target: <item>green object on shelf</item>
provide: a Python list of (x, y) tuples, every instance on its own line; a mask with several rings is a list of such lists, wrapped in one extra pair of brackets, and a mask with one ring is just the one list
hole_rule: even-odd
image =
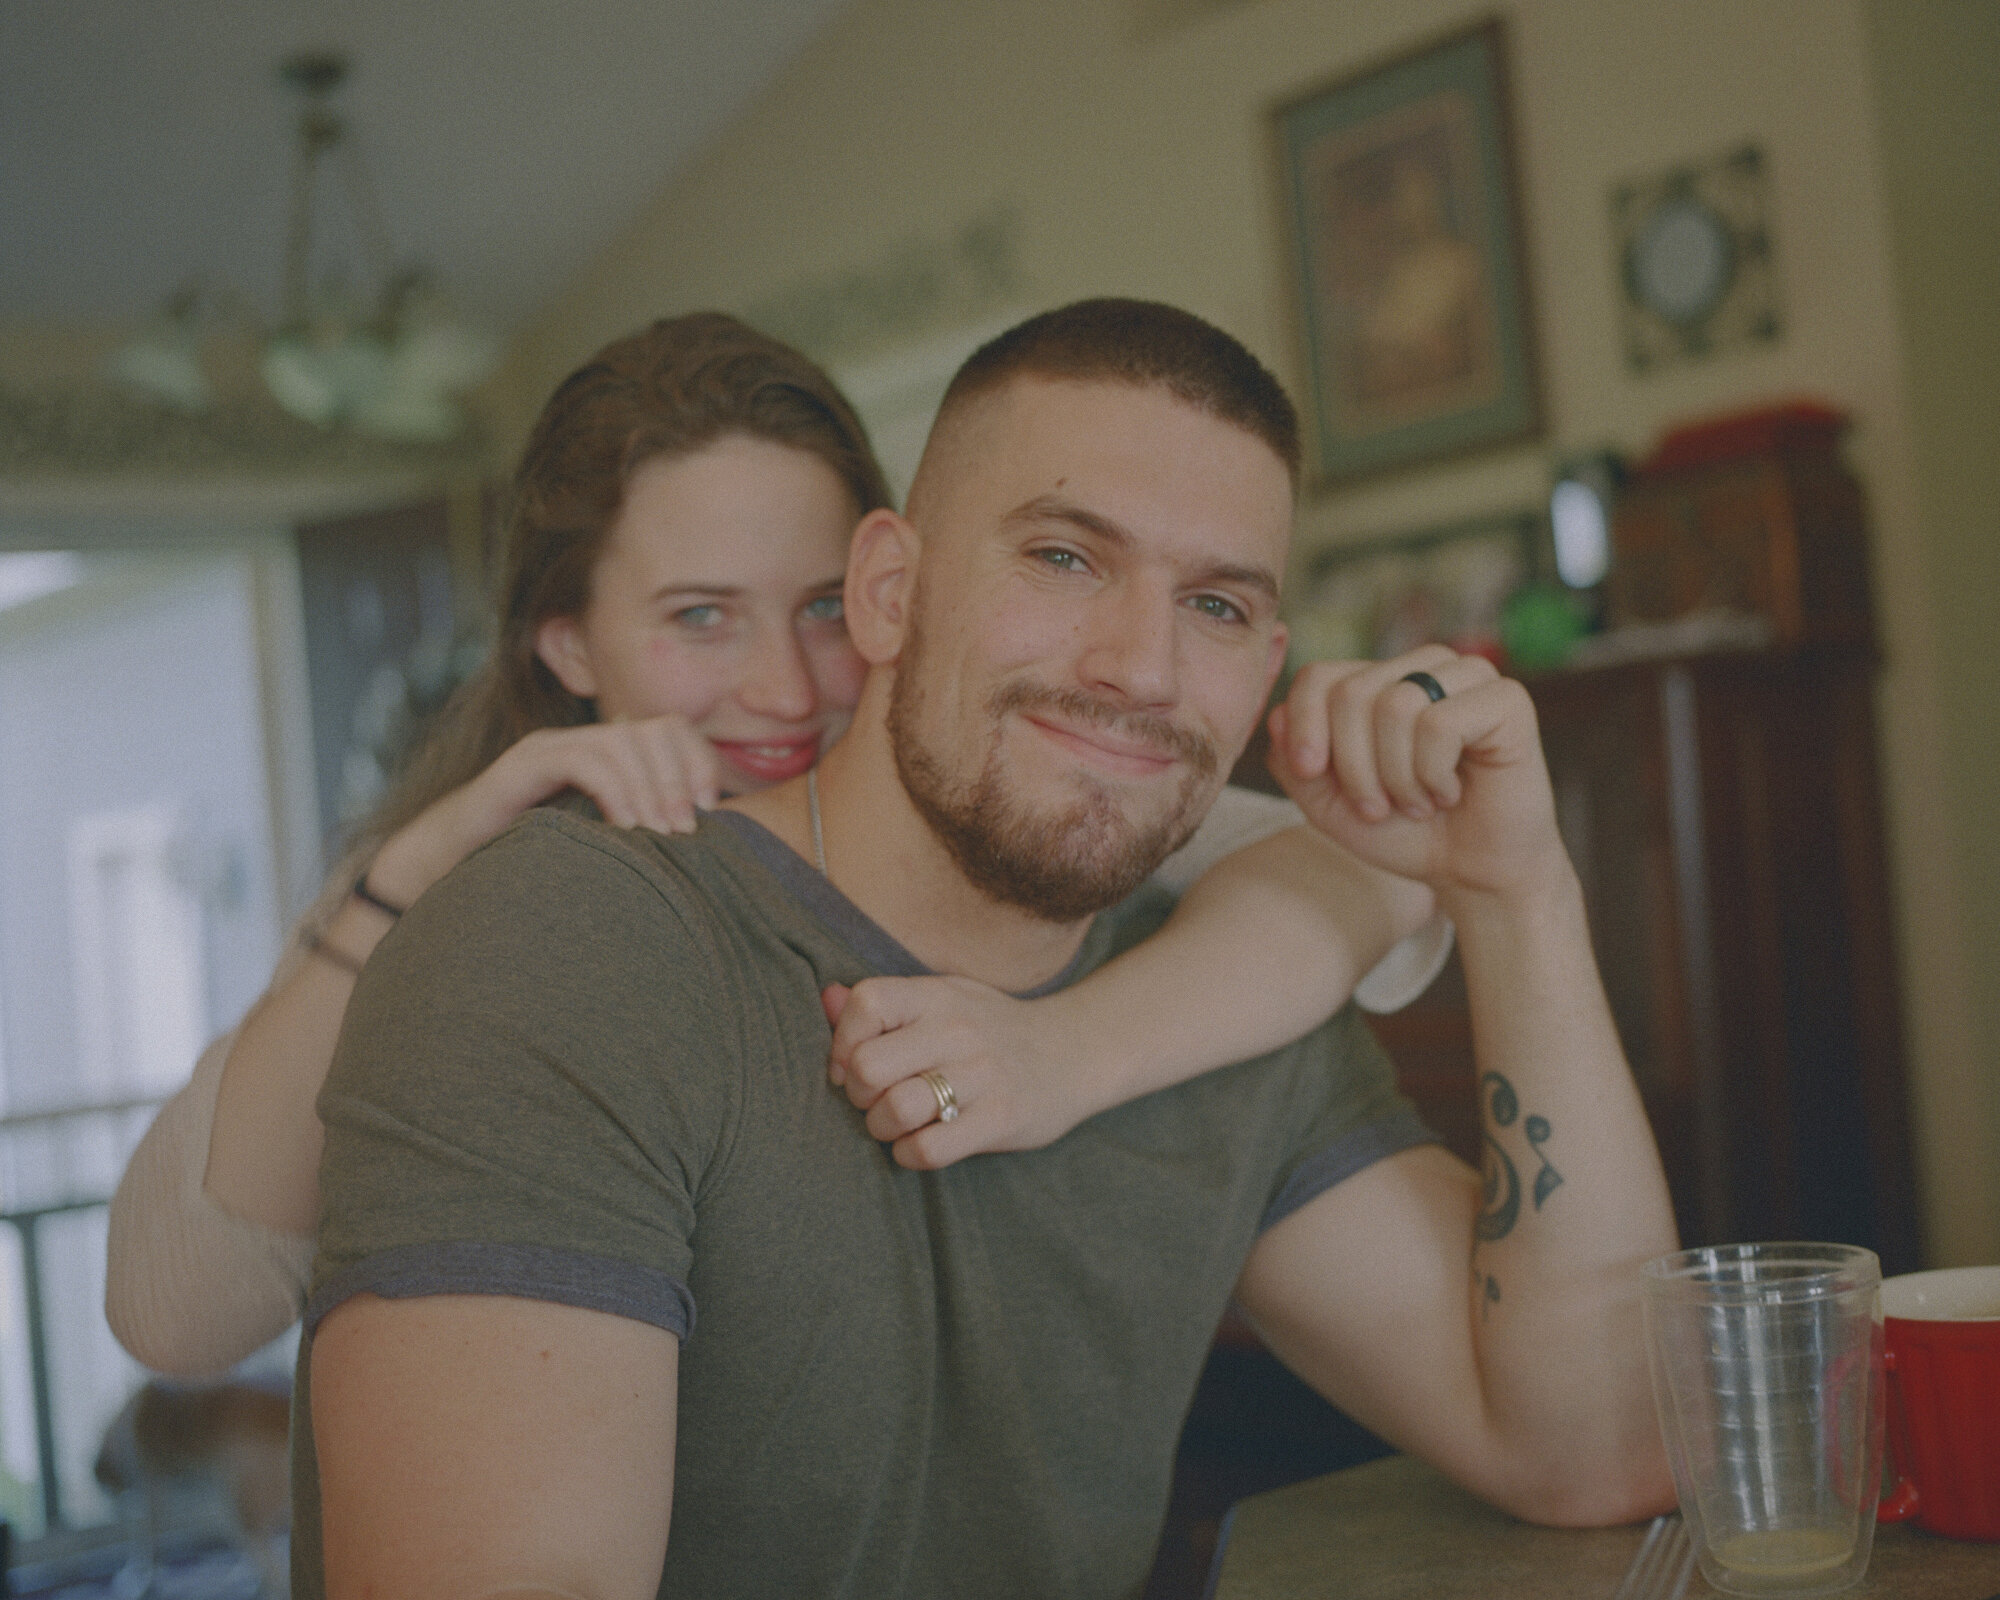
[(1501, 637), (1511, 671), (1534, 672), (1562, 666), (1588, 628), (1587, 618), (1575, 595), (1555, 585), (1537, 582), (1525, 586), (1508, 599), (1501, 612)]

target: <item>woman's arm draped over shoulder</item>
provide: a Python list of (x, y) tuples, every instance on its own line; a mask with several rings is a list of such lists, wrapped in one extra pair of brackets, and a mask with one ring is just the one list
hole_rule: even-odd
[[(1395, 1009), (1426, 987), (1450, 949), (1449, 924), (1438, 920), (1429, 888), (1376, 870), (1308, 825), (1290, 803), (1227, 788), (1195, 839), (1163, 867), (1159, 881), (1170, 890), (1192, 879), (1165, 927), (1070, 989), (1025, 1002), (957, 978), (875, 979), (858, 986), (837, 1020), (833, 1065), (877, 1138), (895, 1141), (896, 1158), (909, 1167), (934, 1168), (982, 1151), (1039, 1147), (1097, 1112), (1215, 1068), (1278, 1048), (1326, 1020), (1395, 946), (1415, 940), (1382, 985), (1378, 1009)], [(912, 1073), (942, 1071), (953, 1086), (964, 1113), (948, 1124), (937, 1120), (934, 1091)]]
[(230, 1215), (203, 1191), (211, 1124), (223, 1061), (234, 1036), (224, 1036), (207, 1048), (188, 1084), (164, 1106), (129, 1163), (111, 1205), (106, 1310), (111, 1327), (122, 1344), (144, 1365), (179, 1376), (204, 1375), (224, 1370), (280, 1334), (296, 1320), (303, 1304), (313, 1248), (311, 1236), (283, 1233)]

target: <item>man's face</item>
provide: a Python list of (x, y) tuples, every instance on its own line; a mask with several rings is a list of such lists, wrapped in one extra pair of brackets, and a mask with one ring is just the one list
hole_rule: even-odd
[(1284, 651), (1276, 588), (1289, 535), (1293, 498), (1286, 468), (1262, 441), (1155, 388), (1023, 378), (972, 404), (918, 513), (924, 550), (907, 633), (898, 657), (888, 728), (903, 785), (969, 879), (989, 895), (1057, 922), (1075, 921), (1124, 897), (1199, 824), (1259, 717)]

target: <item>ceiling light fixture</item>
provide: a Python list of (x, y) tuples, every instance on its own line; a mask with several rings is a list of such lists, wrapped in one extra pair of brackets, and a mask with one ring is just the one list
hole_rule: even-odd
[[(258, 371), (271, 396), (287, 413), (324, 429), (340, 427), (398, 443), (447, 444), (464, 433), (468, 421), (457, 399), (489, 373), (499, 353), (494, 339), (457, 322), (425, 269), (395, 263), (367, 167), (345, 121), (330, 102), (351, 71), (347, 58), (330, 51), (291, 56), (278, 70), (281, 81), (304, 100), (297, 127), (286, 243), (282, 323), (258, 339)], [(215, 400), (201, 357), (200, 289), (189, 285), (176, 293), (150, 328), (115, 352), (107, 366), (111, 377), (179, 411), (205, 412)], [(375, 293), (364, 297), (340, 271), (327, 269), (326, 218), (318, 208), (322, 177), (337, 170), (355, 240)]]

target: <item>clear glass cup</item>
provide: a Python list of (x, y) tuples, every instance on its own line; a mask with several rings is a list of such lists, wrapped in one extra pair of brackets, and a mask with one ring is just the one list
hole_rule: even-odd
[(1833, 1594), (1858, 1582), (1867, 1568), (1875, 1525), (1883, 1435), (1883, 1331), (1879, 1261), (1871, 1250), (1832, 1243), (1762, 1243), (1687, 1250), (1654, 1260), (1644, 1267), (1644, 1318), (1656, 1400), (1679, 1501), (1705, 1577), (1718, 1591), (1747, 1596)]

